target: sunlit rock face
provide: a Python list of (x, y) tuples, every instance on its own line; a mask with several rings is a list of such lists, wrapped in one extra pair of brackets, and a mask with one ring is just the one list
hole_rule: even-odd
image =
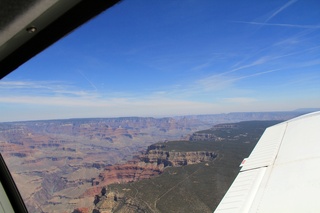
[(159, 147), (149, 147), (146, 152), (138, 156), (133, 160), (129, 161), (124, 164), (120, 164), (112, 165), (105, 167), (104, 172), (100, 173), (98, 178), (93, 181), (92, 185), (99, 186), (103, 186), (114, 183), (124, 183), (136, 181), (153, 177), (162, 173), (165, 167), (170, 166), (181, 166), (199, 163), (209, 161), (215, 158), (216, 156), (215, 152), (211, 151), (198, 151), (186, 152), (164, 151), (157, 148)]
[(213, 160), (217, 155), (212, 151), (198, 151), (182, 152), (168, 151), (160, 150), (166, 146), (157, 147), (155, 144), (148, 147), (147, 151), (134, 158), (135, 159), (127, 162), (128, 163), (106, 166), (104, 172), (100, 173), (98, 177), (91, 182), (93, 186), (85, 192), (85, 196), (89, 196), (91, 194), (95, 199), (95, 205), (94, 212), (112, 212), (120, 205), (122, 205), (122, 212), (137, 212), (141, 209), (145, 209), (141, 203), (136, 203), (136, 200), (132, 199), (129, 197), (124, 198), (122, 194), (118, 191), (116, 192), (108, 190), (107, 194), (106, 186), (115, 183), (125, 183), (148, 179), (160, 175), (166, 167), (179, 167)]

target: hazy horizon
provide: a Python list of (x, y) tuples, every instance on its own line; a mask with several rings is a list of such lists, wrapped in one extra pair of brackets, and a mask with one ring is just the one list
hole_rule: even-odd
[(120, 116), (100, 117), (80, 117), (60, 118), (56, 118), (38, 119), (22, 120), (18, 120), (0, 121), (0, 123), (23, 122), (45, 121), (66, 120), (70, 120), (77, 119), (81, 120), (82, 119), (107, 119), (128, 118), (152, 118), (156, 119), (169, 118), (181, 118), (185, 117), (202, 116), (223, 115), (235, 114), (239, 113), (249, 113), (247, 114), (256, 113), (291, 113), (289, 112), (296, 113), (303, 113), (301, 114), (316, 112), (316, 111), (320, 111), (320, 108), (300, 108), (302, 109), (298, 109), (287, 111), (250, 111), (246, 112), (242, 111), (236, 112), (216, 113), (206, 114), (194, 114), (178, 115), (158, 116)]
[(274, 1), (183, 1), (160, 2), (156, 1), (127, 1), (121, 2), (73, 32), (26, 63), (0, 81), (0, 122), (12, 121), (102, 117), (125, 117), (129, 116), (150, 117), (159, 117), (240, 112), (290, 111), (301, 108), (318, 108), (320, 104), (320, 42), (320, 5), (315, 1), (284, 0)]

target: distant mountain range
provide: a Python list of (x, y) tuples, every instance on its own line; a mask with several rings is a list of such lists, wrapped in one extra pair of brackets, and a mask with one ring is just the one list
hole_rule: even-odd
[(306, 113), (312, 113), (310, 112), (320, 111), (320, 108), (302, 108), (298, 109), (294, 110), (294, 111)]
[(174, 117), (174, 118), (179, 119), (195, 119), (201, 121), (205, 123), (215, 124), (224, 123), (230, 123), (243, 121), (262, 120), (286, 120), (305, 114), (310, 112), (317, 111), (316, 108), (312, 109), (307, 108), (309, 109), (302, 109), (291, 111), (286, 111), (264, 112), (234, 112), (230, 113), (214, 114), (197, 115), (181, 116)]

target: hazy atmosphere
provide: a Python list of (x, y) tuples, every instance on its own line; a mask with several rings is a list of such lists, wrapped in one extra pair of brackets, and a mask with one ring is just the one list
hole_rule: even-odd
[(6, 121), (90, 117), (141, 116), (162, 116), (259, 111), (281, 111), (320, 106), (320, 22), (320, 5), (318, 1), (293, 0), (289, 1), (252, 1), (204, 1), (141, 1), (125, 0), (105, 12), (78, 29), (34, 58), (0, 81), (0, 121)]

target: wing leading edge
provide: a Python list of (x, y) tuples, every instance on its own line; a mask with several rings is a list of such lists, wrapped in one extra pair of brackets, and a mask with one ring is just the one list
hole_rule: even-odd
[(237, 212), (320, 212), (320, 206), (319, 198), (320, 186), (320, 112), (315, 112), (281, 123), (271, 127), (267, 128), (249, 157), (244, 164), (235, 180), (215, 211), (216, 213)]

